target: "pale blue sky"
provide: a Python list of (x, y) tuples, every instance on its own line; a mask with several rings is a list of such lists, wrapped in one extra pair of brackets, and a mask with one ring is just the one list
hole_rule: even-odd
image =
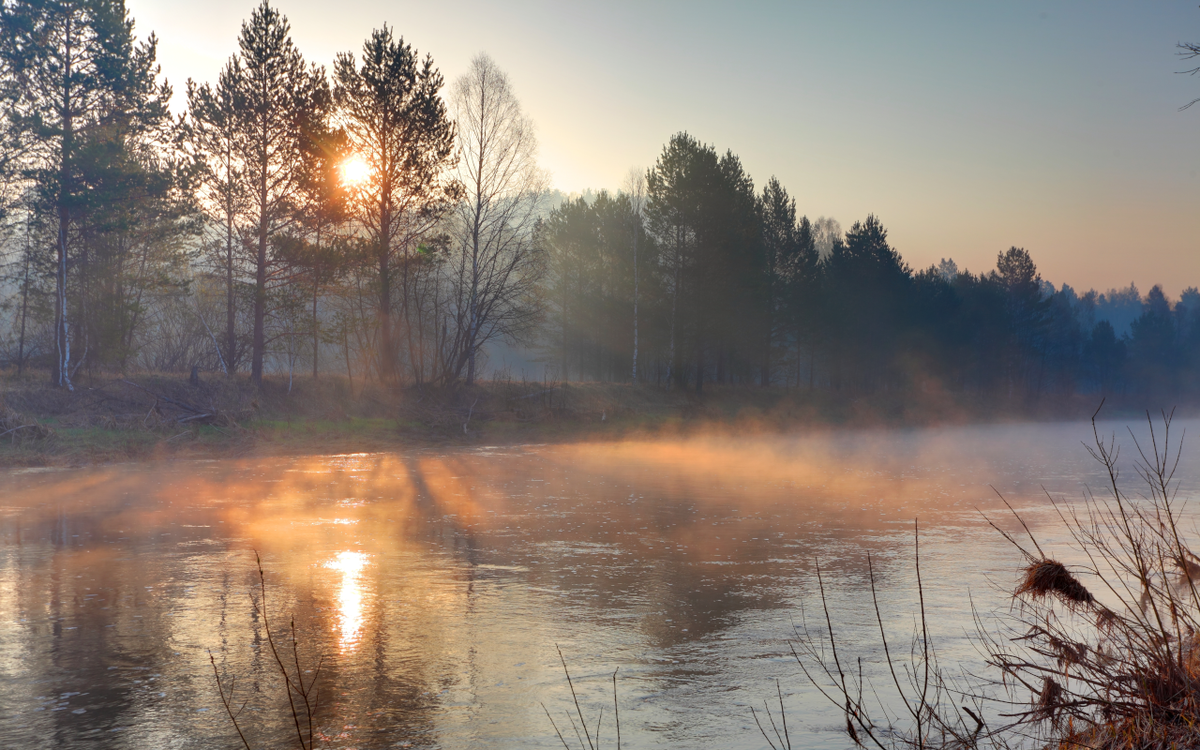
[[(1200, 95), (1200, 76), (1183, 76), (1175, 44), (1200, 40), (1200, 8), (1189, 2), (921, 3), (688, 3), (406, 2), (277, 0), (306, 59), (329, 65), (337, 51), (358, 50), (371, 29), (387, 21), (452, 81), (478, 52), (488, 52), (507, 73), (540, 134), (543, 162), (562, 191), (618, 187), (630, 167), (650, 167), (670, 135), (681, 130), (739, 155), (758, 186), (775, 174), (810, 217), (833, 216), (845, 226), (874, 212), (881, 218), (898, 250), (917, 268), (947, 256), (975, 272), (993, 267), (996, 253), (1014, 244), (1028, 249), (1047, 279), (1081, 289), (1162, 283), (1171, 295), (1200, 281), (1200, 106), (1181, 114), (1177, 108)], [(163, 70), (181, 93), (185, 78), (214, 81), (254, 0), (181, 3), (162, 0), (127, 0), (139, 33), (158, 32)]]

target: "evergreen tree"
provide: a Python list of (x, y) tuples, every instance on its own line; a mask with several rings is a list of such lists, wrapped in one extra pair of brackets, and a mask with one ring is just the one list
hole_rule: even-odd
[(239, 50), (228, 62), (222, 74), (220, 86), (227, 86), (235, 110), (233, 142), (239, 169), (232, 175), (241, 183), (238, 192), (246, 197), (246, 234), (252, 254), (249, 264), (253, 271), (254, 300), (251, 351), (251, 377), (256, 386), (261, 386), (267, 342), (266, 331), (267, 310), (270, 288), (285, 281), (275, 253), (278, 238), (297, 220), (296, 206), (304, 177), (304, 149), (307, 130), (320, 127), (329, 112), (330, 97), (322, 69), (308, 68), (292, 40), (288, 20), (264, 0), (241, 27)]
[(845, 241), (835, 241), (824, 263), (826, 286), (825, 306), (835, 384), (868, 391), (899, 385), (901, 372), (896, 368), (896, 356), (903, 348), (911, 311), (911, 271), (896, 250), (887, 243), (887, 230), (873, 214), (864, 221), (855, 223), (845, 235)]
[(546, 253), (547, 269), (545, 289), (551, 329), (547, 333), (549, 339), (546, 346), (548, 357), (558, 365), (559, 377), (565, 382), (569, 381), (573, 372), (582, 376), (582, 352), (591, 333), (587, 324), (588, 316), (585, 310), (588, 294), (594, 283), (595, 259), (598, 255), (599, 235), (596, 213), (583, 197), (566, 200), (551, 212), (539, 227), (539, 243)]
[(1082, 358), (1085, 374), (1089, 375), (1096, 384), (1101, 395), (1108, 395), (1114, 387), (1117, 379), (1125, 366), (1127, 353), (1125, 342), (1117, 338), (1113, 325), (1104, 319), (1095, 323), (1086, 342), (1083, 346)]
[[(138, 148), (149, 148), (150, 134), (162, 126), (171, 89), (164, 83), (158, 83), (154, 36), (139, 45), (123, 3), (115, 0), (15, 0), (0, 5), (0, 79), (7, 102), (6, 149), (25, 181), (34, 191), (31, 210), (53, 216), (55, 303), (53, 383), (72, 389), (71, 347), (73, 335), (87, 352), (87, 338), (72, 329), (71, 320), (87, 320), (86, 297), (72, 310), (69, 303), (71, 274), (78, 262), (86, 263), (87, 235), (95, 236), (97, 227), (87, 224), (103, 203), (134, 198), (119, 196), (120, 172), (144, 171), (157, 156)], [(145, 184), (138, 190), (156, 190)]]
[(351, 154), (349, 141), (344, 130), (324, 128), (322, 123), (313, 123), (305, 133), (303, 149), (303, 172), (297, 205), (297, 221), (284, 246), (283, 259), (299, 276), (308, 293), (311, 304), (310, 331), (312, 342), (312, 370), (314, 380), (319, 376), (319, 355), (322, 336), (319, 302), (323, 291), (348, 272), (351, 261), (356, 255), (356, 245), (340, 230), (350, 219), (349, 191), (343, 170)]
[(1014, 393), (1016, 388), (1021, 387), (1036, 393), (1044, 363), (1047, 329), (1050, 318), (1050, 297), (1043, 295), (1041, 277), (1030, 255), (1026, 250), (1014, 246), (998, 255), (994, 279), (1005, 294), (1004, 314), (1008, 327), (1009, 334), (1006, 346), (1005, 362), (1010, 394)]
[(684, 350), (680, 340), (682, 336), (681, 305), (692, 292), (690, 282), (697, 259), (702, 207), (702, 195), (706, 185), (716, 181), (717, 159), (714, 150), (701, 144), (686, 132), (672, 137), (647, 176), (647, 198), (646, 213), (648, 229), (661, 250), (662, 271), (669, 300), (667, 370), (667, 381), (681, 386), (686, 383), (686, 374), (682, 365)]
[(1135, 377), (1143, 391), (1158, 393), (1171, 396), (1176, 395), (1179, 385), (1179, 371), (1183, 361), (1178, 323), (1160, 285), (1154, 285), (1146, 296), (1143, 314), (1132, 322), (1129, 344), (1130, 357)]
[(784, 300), (785, 318), (796, 347), (796, 384), (800, 383), (802, 367), (802, 354), (807, 353), (807, 367), (808, 386), (811, 391), (815, 387), (816, 355), (819, 344), (822, 269), (813, 226), (806, 216), (801, 218), (797, 229), (793, 256), (785, 259), (784, 268), (785, 279)]
[(386, 26), (374, 32), (363, 45), (361, 67), (350, 52), (338, 55), (334, 71), (334, 95), (357, 157), (365, 161), (368, 175), (356, 187), (357, 212), (370, 237), (370, 250), (378, 275), (378, 322), (380, 334), (380, 376), (386, 381), (395, 381), (398, 354), (393, 329), (393, 297), (398, 283), (411, 372), (417, 383), (429, 376), (428, 368), (436, 360), (432, 342), (425, 342), (426, 326), (421, 325), (417, 295), (418, 277), (429, 256), (418, 251), (461, 193), (450, 171), (455, 163), (455, 130), (440, 94), (444, 80), (428, 55), (423, 59)]
[[(803, 250), (800, 228), (797, 222), (795, 201), (774, 177), (764, 187), (759, 203), (765, 279), (763, 286), (763, 342), (761, 372), (761, 385), (769, 385), (772, 381), (772, 364), (779, 356), (779, 339), (792, 331), (788, 318), (789, 287), (793, 280), (793, 269), (800, 263)], [(811, 228), (807, 240), (811, 246)]]
[(224, 349), (220, 357), (227, 374), (231, 376), (237, 369), (240, 360), (237, 331), (237, 283), (243, 275), (240, 248), (248, 216), (247, 188), (239, 146), (239, 113), (235, 99), (235, 66), (227, 65), (221, 72), (215, 88), (207, 84), (197, 85), (189, 79), (187, 86), (188, 111), (186, 144), (194, 160), (198, 198), (208, 218), (206, 225), (216, 237), (210, 248), (213, 265), (223, 278), (225, 289), (225, 314)]

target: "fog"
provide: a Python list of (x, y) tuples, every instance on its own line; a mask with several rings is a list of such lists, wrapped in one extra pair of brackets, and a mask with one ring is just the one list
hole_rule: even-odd
[[(253, 731), (266, 744), (287, 738), (286, 710), (264, 646), (253, 550), (264, 560), (269, 615), (277, 634), (294, 615), (306, 668), (323, 658), (321, 728), (333, 747), (554, 747), (558, 742), (540, 704), (559, 720), (571, 704), (555, 648), (561, 645), (590, 718), (611, 701), (609, 676), (618, 666), (623, 743), (640, 745), (761, 747), (748, 711), (783, 684), (790, 722), (808, 747), (841, 747), (837, 715), (823, 707), (788, 654), (787, 640), (817, 602), (813, 564), (821, 563), (846, 648), (875, 659), (865, 554), (874, 554), (880, 597), (892, 635), (906, 639), (913, 612), (912, 522), (920, 518), (927, 599), (943, 659), (971, 661), (969, 594), (983, 610), (1001, 606), (1021, 559), (980, 515), (981, 511), (1009, 526), (995, 491), (1004, 493), (1051, 546), (1061, 541), (1041, 489), (1070, 499), (1102, 480), (1079, 441), (1090, 438), (1090, 425), (1076, 423), (906, 430), (844, 430), (793, 437), (713, 435), (640, 441), (233, 461), (203, 461), (5, 473), (0, 527), (0, 745), (30, 747), (210, 747), (237, 741), (217, 698), (209, 651), (226, 677), (234, 677)], [(1196, 474), (1188, 468), (1183, 490), (1191, 493)]]

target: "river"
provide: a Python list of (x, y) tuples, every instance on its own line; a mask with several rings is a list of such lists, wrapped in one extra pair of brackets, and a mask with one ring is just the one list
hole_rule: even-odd
[[(302, 670), (317, 668), (319, 734), (328, 748), (561, 748), (548, 714), (575, 746), (567, 714), (576, 712), (556, 648), (560, 648), (592, 729), (602, 709), (601, 747), (615, 747), (612, 674), (615, 670), (623, 747), (765, 748), (749, 709), (783, 692), (793, 747), (846, 747), (839, 714), (806, 682), (787, 645), (806, 627), (824, 632), (815, 568), (819, 562), (842, 653), (881, 664), (866, 559), (871, 554), (888, 635), (907, 645), (917, 604), (913, 558), (914, 520), (919, 518), (922, 568), (930, 626), (943, 663), (977, 664), (969, 595), (983, 614), (1002, 606), (1022, 559), (980, 513), (1012, 526), (995, 493), (1004, 493), (1051, 548), (1064, 539), (1042, 490), (1071, 500), (1105, 479), (1080, 442), (1091, 438), (1091, 425), (1071, 423), (812, 433), (804, 436), (732, 436), (615, 443), (423, 450), (406, 453), (173, 462), (55, 470), (9, 470), (0, 475), (0, 748), (239, 748), (217, 692), (211, 653), (254, 747), (283, 747), (295, 733), (265, 635), (255, 551), (265, 568), (267, 614), (279, 646), (288, 648), (288, 621), (294, 619)], [(1185, 496), (1197, 486), (1196, 445), (1186, 443), (1180, 475)], [(1121, 460), (1129, 467), (1133, 446), (1123, 423), (1103, 423), (1127, 445)]]

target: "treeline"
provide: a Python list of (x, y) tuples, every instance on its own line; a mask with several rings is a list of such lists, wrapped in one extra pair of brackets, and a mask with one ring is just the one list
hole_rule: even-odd
[(489, 367), (488, 354), (501, 341), (529, 350), (555, 378), (642, 382), (701, 391), (706, 383), (786, 385), (856, 394), (919, 388), (1019, 395), (1150, 391), (1191, 394), (1200, 382), (1200, 294), (1193, 287), (1172, 304), (1157, 286), (1144, 298), (1133, 288), (1081, 295), (1043, 283), (1029, 254), (1017, 247), (1000, 254), (995, 270), (973, 275), (949, 261), (915, 272), (890, 245), (881, 221), (870, 215), (845, 231), (832, 219), (808, 220), (776, 179), (757, 189), (737, 158), (680, 133), (646, 172), (633, 171), (622, 190), (552, 202), (536, 158), (536, 139), (504, 74), (483, 55), (449, 88), (435, 65), (386, 26), (371, 33), (358, 54), (342, 53), (328, 70), (303, 59), (284, 16), (264, 1), (242, 26), (237, 50), (214, 83), (185, 83), (186, 112), (174, 117), (167, 106), (174, 92), (160, 75), (154, 35), (139, 43), (122, 2), (13, 0), (0, 4), (1, 204), (5, 218), (3, 304), (12, 327), (0, 339), (0, 363), (47, 368), (63, 388), (80, 374), (140, 370), (248, 372), (257, 384), (266, 372), (333, 371), (395, 385), (471, 383)]
[(1042, 280), (1029, 253), (1015, 246), (999, 254), (995, 270), (973, 275), (949, 260), (915, 272), (888, 242), (886, 228), (872, 215), (841, 232), (835, 221), (802, 217), (786, 190), (773, 178), (758, 193), (737, 158), (680, 133), (670, 141), (644, 180), (633, 179), (623, 192), (569, 200), (550, 213), (541, 230), (550, 265), (543, 349), (565, 378), (647, 381), (702, 390), (704, 382), (785, 385), (838, 390), (851, 395), (919, 388), (1037, 397), (1042, 394), (1156, 392), (1171, 395), (1193, 394), (1200, 388), (1200, 292), (1192, 286), (1173, 304), (1156, 285), (1143, 300), (1135, 288), (1078, 294), (1065, 284), (1060, 290)]
[(1, 170), (7, 233), (9, 309), (15, 322), (8, 362), (49, 366), (54, 384), (69, 388), (77, 373), (128, 369), (248, 371), (258, 385), (267, 367), (292, 373), (302, 364), (319, 375), (324, 352), (348, 373), (389, 382), (446, 383), (475, 378), (479, 354), (491, 340), (528, 336), (538, 318), (542, 264), (533, 240), (547, 178), (535, 163), (536, 141), (504, 74), (485, 55), (476, 58), (447, 94), (439, 69), (386, 26), (371, 33), (359, 55), (340, 53), (329, 70), (307, 62), (291, 40), (288, 20), (264, 0), (242, 27), (236, 51), (213, 83), (186, 82), (187, 113), (174, 118), (167, 106), (172, 94), (156, 62), (156, 38), (138, 42), (123, 3), (110, 0), (14, 0), (0, 4), (0, 97), (4, 110)]

